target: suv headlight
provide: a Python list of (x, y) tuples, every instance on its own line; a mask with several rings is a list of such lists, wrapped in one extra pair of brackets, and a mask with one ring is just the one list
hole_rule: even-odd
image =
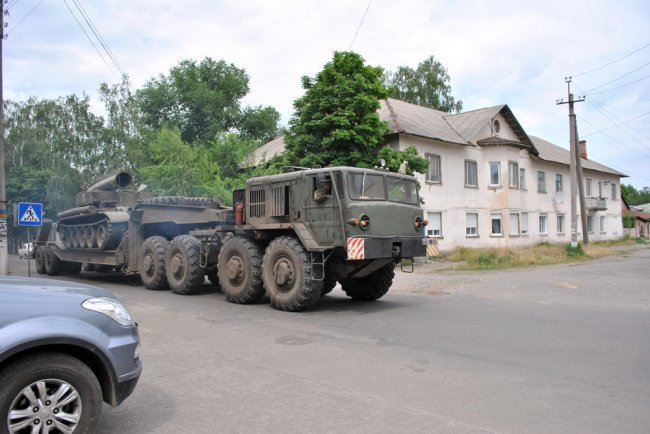
[(126, 308), (118, 301), (114, 299), (106, 297), (95, 297), (87, 300), (82, 303), (82, 307), (86, 309), (104, 314), (108, 316), (123, 326), (134, 326), (135, 322), (133, 318)]

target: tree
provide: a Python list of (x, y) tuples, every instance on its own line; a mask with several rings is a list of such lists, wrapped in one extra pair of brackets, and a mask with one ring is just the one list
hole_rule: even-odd
[(621, 194), (622, 194), (629, 206), (640, 205), (650, 203), (650, 187), (644, 187), (640, 190), (638, 190), (632, 185), (621, 184)]
[(257, 140), (264, 140), (276, 133), (279, 115), (273, 107), (240, 108), (241, 99), (249, 93), (249, 78), (246, 71), (222, 60), (216, 61), (208, 57), (198, 63), (194, 60), (184, 60), (170, 69), (169, 73), (150, 80), (136, 94), (143, 124), (155, 131), (163, 127), (179, 130), (183, 141), (191, 144), (197, 142), (206, 143), (219, 133), (237, 131), (240, 127), (244, 133)]
[(382, 79), (389, 92), (389, 96), (400, 100), (450, 113), (454, 112), (459, 113), (462, 109), (462, 101), (456, 101), (451, 94), (450, 78), (446, 68), (432, 56), (419, 64), (416, 69), (406, 66), (399, 66), (395, 72), (387, 72)]
[(313, 79), (306, 76), (302, 78), (302, 86), (305, 90), (305, 94), (294, 102), (295, 111), (289, 123), (290, 127), (285, 139), (286, 145), (286, 159), (288, 163), (306, 167), (312, 167), (332, 165), (354, 165), (372, 167), (376, 161), (374, 154), (388, 130), (387, 125), (381, 121), (377, 112), (379, 108), (379, 99), (386, 98), (386, 90), (381, 82), (382, 68), (365, 65), (364, 59), (358, 54), (351, 52), (335, 52), (333, 58)]
[(402, 164), (406, 161), (406, 173), (412, 176), (415, 172), (422, 173), (426, 173), (430, 161), (420, 156), (416, 148), (412, 146), (400, 151), (394, 149), (388, 146), (386, 146), (378, 152), (377, 158), (384, 160), (388, 169), (393, 172), (398, 172)]

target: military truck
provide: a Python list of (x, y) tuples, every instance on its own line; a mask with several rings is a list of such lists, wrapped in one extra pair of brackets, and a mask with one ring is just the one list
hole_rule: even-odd
[(244, 189), (233, 191), (233, 208), (191, 202), (192, 198), (147, 199), (130, 208), (127, 228), (115, 249), (70, 245), (61, 240), (48, 242), (42, 256), (46, 272), (51, 275), (66, 269), (76, 272), (80, 262), (111, 266), (127, 273), (139, 273), (146, 288), (156, 290), (171, 288), (175, 293), (190, 294), (200, 290), (207, 276), (211, 282), (220, 286), (229, 302), (244, 304), (257, 302), (267, 295), (273, 308), (289, 311), (307, 310), (339, 283), (346, 294), (354, 300), (374, 301), (386, 294), (393, 282), (395, 265), (405, 260), (425, 255), (424, 219), (419, 199), (417, 181), (412, 177), (380, 170), (345, 167), (330, 167), (317, 169), (302, 169), (278, 175), (250, 178)]

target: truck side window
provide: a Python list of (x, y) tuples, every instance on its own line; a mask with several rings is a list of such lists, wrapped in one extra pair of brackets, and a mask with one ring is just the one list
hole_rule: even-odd
[(322, 173), (318, 173), (314, 179), (314, 187), (313, 196), (314, 200), (318, 202), (322, 202), (326, 200), (331, 197), (332, 191), (332, 182), (331, 178), (328, 174)]

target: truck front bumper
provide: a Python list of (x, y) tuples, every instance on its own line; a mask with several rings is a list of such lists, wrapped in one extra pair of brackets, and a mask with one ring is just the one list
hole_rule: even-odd
[(419, 257), (426, 256), (426, 240), (422, 237), (351, 237), (347, 239), (347, 260), (356, 260), (373, 259), (392, 258), (397, 259)]

